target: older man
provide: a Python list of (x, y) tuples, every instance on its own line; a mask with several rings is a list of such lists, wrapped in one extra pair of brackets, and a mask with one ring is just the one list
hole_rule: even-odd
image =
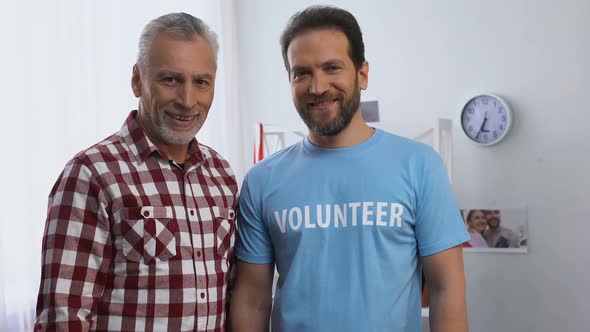
[(129, 114), (120, 131), (75, 156), (66, 166), (51, 192), (43, 244), (43, 267), (37, 309), (36, 330), (105, 331), (221, 331), (225, 328), (226, 291), (235, 235), (236, 182), (228, 163), (212, 149), (197, 142), (195, 136), (203, 124), (213, 101), (218, 44), (214, 33), (199, 19), (185, 13), (173, 13), (154, 19), (144, 29), (140, 38), (137, 63), (133, 68), (131, 84), (134, 95), (139, 98), (139, 109)]

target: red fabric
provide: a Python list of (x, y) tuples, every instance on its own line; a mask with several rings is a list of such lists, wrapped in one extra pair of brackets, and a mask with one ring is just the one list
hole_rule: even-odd
[(66, 166), (50, 193), (47, 219), (43, 243), (41, 284), (38, 298), (36, 330), (85, 331), (223, 331), (225, 327), (226, 292), (236, 230), (235, 215), (237, 184), (228, 163), (213, 150), (193, 140), (189, 145), (189, 156), (182, 168), (159, 151), (148, 139), (136, 121), (133, 111), (119, 132), (75, 156)]
[(264, 157), (264, 133), (263, 124), (261, 123), (259, 123), (259, 142), (258, 157), (258, 161), (262, 160)]
[(264, 158), (264, 130), (263, 125), (262, 123), (258, 123), (258, 132), (256, 138), (255, 136), (254, 145), (254, 150), (253, 163), (256, 164), (256, 163)]

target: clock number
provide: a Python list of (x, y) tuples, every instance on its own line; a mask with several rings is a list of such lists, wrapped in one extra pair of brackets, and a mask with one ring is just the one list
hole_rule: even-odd
[(496, 138), (498, 137), (498, 135), (497, 131), (493, 131), (493, 137)]
[(468, 131), (473, 132), (475, 131), (472, 125), (469, 125), (468, 130)]
[(466, 115), (464, 117), (465, 122), (470, 122), (470, 118), (471, 120), (470, 116)]
[(483, 135), (483, 140), (486, 141), (488, 140), (488, 135), (486, 134)]
[(500, 124), (499, 128), (500, 130), (504, 130), (505, 126), (504, 128), (504, 124)]
[(473, 114), (474, 112), (474, 108), (473, 107), (469, 107), (468, 112), (469, 114)]
[(507, 120), (507, 119), (506, 115), (503, 115), (502, 118), (502, 122), (506, 122)]
[(485, 105), (487, 105), (489, 101), (488, 99), (482, 99), (482, 103)]

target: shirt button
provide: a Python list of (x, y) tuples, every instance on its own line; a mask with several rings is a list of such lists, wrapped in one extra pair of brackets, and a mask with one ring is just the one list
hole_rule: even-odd
[(229, 214), (229, 218), (232, 219), (234, 218), (234, 212), (230, 212)]
[(201, 292), (200, 296), (203, 300), (205, 297), (205, 293), (203, 292)]
[(200, 257), (201, 257), (201, 251), (197, 251), (197, 256)]
[(190, 211), (190, 215), (193, 216), (195, 215), (195, 212), (192, 208)]
[(149, 211), (144, 211), (143, 215), (145, 216), (143, 217), (149, 217), (150, 215)]

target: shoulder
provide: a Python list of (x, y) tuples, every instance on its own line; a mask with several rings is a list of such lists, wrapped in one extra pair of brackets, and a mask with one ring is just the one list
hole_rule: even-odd
[(258, 162), (247, 172), (246, 179), (250, 181), (255, 181), (271, 177), (271, 175), (275, 173), (282, 174), (289, 165), (292, 165), (294, 160), (297, 160), (304, 154), (303, 149), (303, 142), (299, 142), (269, 156)]
[(120, 151), (121, 137), (117, 134), (113, 134), (105, 139), (79, 152), (67, 162), (52, 189), (50, 195), (53, 196), (57, 191), (72, 192), (80, 190), (88, 192), (90, 190), (100, 190), (101, 187), (99, 179), (101, 174), (102, 165), (106, 165), (107, 162), (114, 159), (117, 154), (115, 151)]
[(66, 166), (75, 167), (73, 166), (84, 167), (93, 170), (97, 164), (105, 163), (109, 161), (121, 158), (121, 155), (129, 150), (124, 145), (124, 143), (120, 133), (116, 133), (79, 152), (68, 162)]
[(237, 179), (236, 181), (235, 175), (228, 161), (223, 157), (216, 151), (210, 147), (206, 145), (199, 143), (199, 148), (202, 154), (205, 159), (205, 165), (209, 168), (211, 176), (213, 176), (219, 183), (224, 185), (228, 187), (231, 192), (233, 196), (237, 196), (238, 190)]
[(377, 145), (377, 152), (381, 158), (388, 158), (396, 160), (409, 169), (412, 173), (417, 172), (422, 173), (426, 172), (433, 167), (440, 167), (443, 163), (442, 159), (438, 153), (430, 145), (391, 133), (383, 131), (378, 129), (381, 135)]
[(400, 153), (406, 156), (410, 156), (422, 158), (431, 158), (438, 155), (431, 146), (421, 142), (378, 129), (377, 130), (381, 136), (381, 139), (379, 141), (380, 146), (390, 149), (395, 149), (396, 153)]
[(205, 159), (206, 163), (216, 168), (221, 168), (231, 170), (231, 167), (228, 161), (220, 154), (212, 148), (204, 144), (199, 143), (199, 148)]

